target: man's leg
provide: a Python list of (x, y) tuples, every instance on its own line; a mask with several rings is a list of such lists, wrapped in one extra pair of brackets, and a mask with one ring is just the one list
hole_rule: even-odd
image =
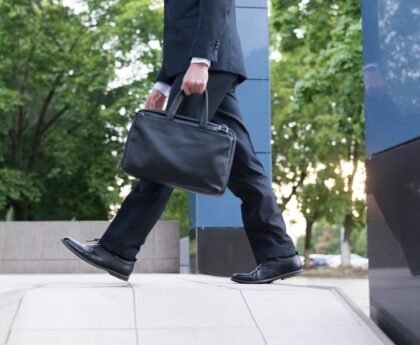
[(147, 236), (161, 215), (168, 201), (173, 189), (170, 187), (148, 180), (142, 179), (137, 183), (124, 200), (120, 208), (99, 241), (100, 244), (110, 251), (128, 260), (134, 260), (141, 246), (145, 241)]
[[(128, 260), (134, 260), (142, 245), (163, 211), (168, 201), (173, 189), (170, 187), (151, 181), (142, 179), (132, 190), (123, 202), (116, 215), (99, 241), (100, 244), (110, 251)], [(207, 88), (209, 101), (209, 115), (211, 118), (238, 76), (230, 73), (218, 72), (210, 72)], [(179, 108), (178, 113), (183, 115), (190, 116), (197, 115), (197, 110), (201, 109), (203, 96), (196, 94), (187, 97)], [(176, 94), (179, 92), (184, 74), (179, 74), (175, 80), (172, 86), (166, 109), (168, 108)]]
[(296, 249), (291, 239), (286, 232), (285, 224), (272, 189), (270, 181), (266, 175), (263, 167), (255, 152), (248, 132), (243, 122), (238, 102), (233, 92), (228, 92), (213, 118), (213, 122), (225, 124), (235, 132), (237, 141), (233, 163), (228, 188), (242, 201), (241, 208), (244, 227), (255, 257), (258, 264), (266, 259), (274, 257), (289, 257), (296, 255)]

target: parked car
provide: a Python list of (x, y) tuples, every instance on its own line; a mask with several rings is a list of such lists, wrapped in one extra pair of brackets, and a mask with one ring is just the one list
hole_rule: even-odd
[[(317, 254), (311, 254), (309, 260), (309, 267), (315, 269), (328, 267), (328, 257), (331, 255)], [(302, 263), (304, 263), (304, 258), (302, 255), (301, 258)]]
[(328, 260), (327, 262), (328, 257), (327, 255), (317, 254), (313, 254), (311, 255), (310, 256), (310, 261), (313, 262), (314, 266), (314, 268), (323, 268), (328, 267)]
[[(368, 259), (357, 254), (351, 254), (350, 261), (352, 267), (367, 269), (368, 267)], [(341, 255), (334, 255), (327, 260), (328, 266), (334, 268), (341, 266)]]

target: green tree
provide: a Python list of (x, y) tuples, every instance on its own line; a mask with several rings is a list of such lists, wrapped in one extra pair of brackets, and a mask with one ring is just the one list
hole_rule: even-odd
[(188, 193), (180, 190), (175, 189), (172, 194), (170, 199), (164, 211), (163, 215), (163, 219), (168, 220), (178, 220), (180, 223), (180, 237), (185, 237), (189, 235), (188, 206)]
[(318, 235), (314, 243), (314, 249), (316, 253), (323, 254), (340, 254), (340, 228), (324, 222), (319, 224), (317, 234)]
[[(306, 179), (311, 178), (309, 171), (316, 170), (318, 166), (325, 166), (330, 174), (316, 175), (320, 181), (314, 183), (314, 195), (323, 196), (324, 181), (330, 181), (334, 188), (323, 202), (332, 205), (334, 217), (326, 214), (332, 208), (328, 206), (318, 215), (318, 204), (309, 207), (307, 225), (315, 222), (313, 214), (320, 218), (331, 218), (331, 222), (340, 222), (344, 228), (343, 265), (350, 265), (350, 238), (359, 221), (360, 214), (356, 217), (356, 202), (353, 196), (353, 184), (358, 165), (364, 158), (364, 126), (363, 115), (360, 4), (357, 0), (295, 2), (295, 1), (272, 1), (273, 50), (281, 52), (282, 58), (279, 62), (273, 64), (273, 97), (274, 125), (276, 134), (273, 149), (273, 159), (277, 164), (276, 181), (291, 186), (294, 194), (302, 203), (305, 198), (304, 188)], [(309, 235), (307, 248), (311, 247)], [(344, 170), (345, 163), (351, 168)]]
[[(321, 220), (314, 225), (313, 230), (311, 252), (318, 254), (340, 254), (340, 228), (332, 225), (324, 220)], [(305, 239), (305, 236), (298, 237), (298, 245), (303, 251)]]
[[(123, 147), (123, 142), (135, 110), (144, 99), (160, 63), (160, 48), (158, 43), (161, 36), (161, 8), (151, 7), (152, 1), (147, 0), (99, 1), (85, 1), (80, 9), (75, 10), (67, 7), (56, 1), (4, 0), (0, 4), (0, 132), (0, 217), (4, 219), (12, 211), (12, 219), (18, 220), (59, 219), (107, 219), (109, 206), (120, 201), (119, 193), (121, 185), (132, 181), (117, 166)], [(125, 67), (140, 59), (145, 73), (135, 75), (127, 82), (117, 82), (116, 71)]]

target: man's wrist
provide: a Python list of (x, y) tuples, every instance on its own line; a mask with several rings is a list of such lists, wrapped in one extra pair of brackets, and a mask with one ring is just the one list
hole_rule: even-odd
[(191, 64), (196, 63), (203, 63), (207, 65), (207, 67), (210, 67), (211, 63), (211, 60), (205, 59), (207, 58), (192, 57), (191, 60)]
[(160, 81), (156, 81), (152, 88), (159, 91), (167, 97), (169, 97), (170, 92), (171, 88), (171, 86), (170, 85)]

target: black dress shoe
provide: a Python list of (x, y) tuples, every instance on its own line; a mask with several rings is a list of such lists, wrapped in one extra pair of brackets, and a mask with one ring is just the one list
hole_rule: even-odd
[(232, 281), (240, 283), (256, 284), (269, 283), (273, 282), (274, 280), (281, 279), (281, 280), (295, 276), (303, 273), (303, 267), (300, 258), (298, 254), (294, 256), (289, 258), (280, 258), (278, 257), (265, 260), (258, 265), (254, 270), (249, 273), (235, 273), (231, 278)]
[(62, 241), (66, 247), (79, 257), (88, 263), (96, 267), (104, 270), (113, 276), (123, 280), (127, 281), (134, 268), (135, 258), (133, 261), (124, 259), (121, 257), (111, 252), (98, 243), (98, 238), (91, 241), (97, 243), (89, 244), (81, 243), (69, 237), (64, 237)]

